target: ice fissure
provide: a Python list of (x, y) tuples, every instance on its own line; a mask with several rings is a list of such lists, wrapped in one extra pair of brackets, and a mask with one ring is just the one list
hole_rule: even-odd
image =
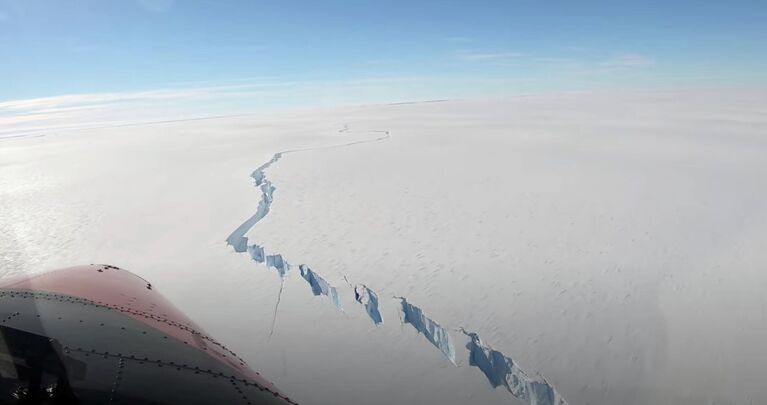
[(355, 300), (364, 306), (369, 316), (376, 325), (381, 324), (383, 320), (379, 310), (379, 302), (378, 295), (372, 290), (363, 284), (354, 285)]
[[(248, 244), (247, 233), (269, 213), (277, 189), (266, 176), (266, 170), (287, 154), (305, 151), (336, 148), (381, 141), (390, 138), (389, 131), (376, 130), (365, 132), (384, 134), (378, 137), (340, 144), (317, 147), (288, 150), (276, 153), (266, 162), (253, 171), (250, 176), (254, 181), (254, 185), (261, 190), (261, 197), (255, 213), (234, 230), (226, 239), (226, 243), (238, 253), (247, 253), (253, 261), (264, 264), (269, 268), (275, 269), (281, 278), (281, 284), (274, 310), (272, 325), (269, 336), (273, 334), (277, 318), (277, 314), (286, 276), (292, 267), (280, 253), (267, 254), (265, 247), (254, 243)], [(476, 333), (467, 332), (461, 327), (462, 332), (471, 339), (467, 346), (470, 365), (479, 368), (494, 388), (503, 386), (515, 397), (525, 401), (531, 405), (567, 405), (567, 403), (555, 389), (543, 377), (533, 378), (520, 369), (512, 359), (484, 344)], [(400, 300), (403, 323), (411, 325), (445, 356), (452, 364), (457, 366), (455, 348), (449, 331), (433, 319), (426, 316), (420, 308), (412, 304), (405, 297), (393, 297)], [(327, 297), (336, 308), (341, 310), (341, 306), (338, 289), (306, 264), (299, 264), (298, 268), (301, 276), (309, 285), (313, 295)], [(354, 293), (354, 300), (364, 307), (367, 314), (376, 325), (383, 324), (378, 294), (364, 284), (349, 284)], [(345, 125), (338, 133), (350, 133), (349, 125)]]
[(314, 295), (317, 296), (325, 296), (329, 297), (335, 306), (340, 309), (341, 308), (338, 296), (337, 289), (331, 285), (324, 279), (306, 265), (302, 263), (299, 268), (301, 275), (307, 282), (310, 286)]
[[(275, 269), (281, 278), (281, 283), (274, 309), (274, 313), (269, 336), (273, 335), (282, 294), (284, 287), (285, 277), (292, 267), (280, 253), (267, 254), (264, 247), (255, 243), (249, 244), (246, 234), (269, 213), (273, 201), (276, 188), (266, 176), (266, 171), (270, 166), (278, 161), (286, 154), (304, 151), (334, 148), (380, 141), (390, 137), (389, 131), (374, 130), (366, 132), (384, 134), (375, 138), (349, 142), (341, 144), (289, 150), (276, 153), (266, 162), (254, 170), (251, 174), (254, 184), (261, 192), (261, 198), (257, 206), (255, 213), (238, 227), (227, 237), (226, 241), (237, 253), (247, 253), (253, 261), (264, 264), (269, 268)], [(328, 297), (335, 306), (340, 310), (341, 306), (336, 288), (325, 279), (305, 264), (300, 264), (299, 269), (302, 277), (309, 285), (314, 295)], [(340, 132), (340, 133), (349, 132), (347, 124)]]
[(512, 395), (533, 405), (567, 405), (567, 403), (555, 389), (542, 377), (531, 377), (524, 371), (509, 357), (485, 344), (477, 333), (469, 332), (461, 327), (461, 331), (471, 339), (466, 346), (469, 352), (469, 364), (480, 369), (493, 387), (504, 386)]
[(402, 310), (404, 314), (404, 318), (403, 322), (410, 324), (445, 355), (455, 366), (456, 360), (454, 345), (448, 331), (435, 321), (425, 316), (423, 312), (420, 308), (409, 303), (405, 297), (395, 297), (401, 300)]

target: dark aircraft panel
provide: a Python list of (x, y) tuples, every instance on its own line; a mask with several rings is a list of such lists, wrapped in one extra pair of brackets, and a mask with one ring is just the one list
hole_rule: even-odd
[(111, 266), (82, 266), (53, 272), (42, 276), (3, 283), (0, 288), (0, 404), (92, 404), (151, 404), (293, 404), (290, 400), (229, 350), (211, 338), (155, 291), (151, 284), (124, 270)]

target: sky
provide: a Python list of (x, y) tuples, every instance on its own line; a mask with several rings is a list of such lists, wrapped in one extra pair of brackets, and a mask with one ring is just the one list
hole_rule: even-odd
[(0, 134), (16, 129), (18, 122), (40, 124), (52, 114), (70, 118), (78, 111), (112, 111), (117, 103), (124, 109), (122, 119), (134, 119), (151, 108), (174, 106), (190, 115), (248, 111), (261, 108), (494, 96), (536, 92), (614, 89), (646, 89), (699, 86), (765, 86), (767, 78), (767, 0), (668, 0), (664, 1), (514, 0), (499, 1), (411, 0), (134, 0), (114, 1), (92, 0), (0, 0)]

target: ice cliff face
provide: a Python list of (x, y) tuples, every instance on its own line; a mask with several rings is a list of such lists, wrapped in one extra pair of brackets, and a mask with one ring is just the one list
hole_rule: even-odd
[(253, 215), (230, 234), (226, 241), (236, 252), (241, 253), (246, 252), (248, 240), (244, 235), (264, 216), (259, 216), (261, 204), (259, 204), (259, 209), (256, 214)]
[(421, 309), (411, 304), (405, 298), (397, 297), (401, 300), (402, 310), (404, 314), (404, 322), (412, 325), (416, 330), (424, 335), (428, 341), (438, 348), (455, 366), (456, 362), (454, 345), (448, 332), (435, 321), (425, 316)]
[(369, 316), (376, 325), (383, 323), (382, 317), (379, 311), (379, 302), (377, 294), (366, 286), (362, 284), (359, 284), (354, 287), (355, 299), (356, 301), (364, 306)]
[(259, 263), (264, 263), (266, 261), (264, 248), (256, 244), (252, 244), (254, 245), (247, 246), (247, 251), (251, 258), (255, 261)]
[(312, 292), (315, 296), (325, 296), (329, 297), (335, 306), (340, 309), (340, 304), (338, 296), (337, 289), (329, 284), (328, 282), (313, 271), (305, 264), (301, 264), (299, 268), (301, 275), (309, 284), (311, 286)]
[(518, 366), (512, 359), (484, 344), (478, 334), (461, 330), (470, 340), (466, 347), (469, 352), (469, 364), (480, 369), (493, 387), (504, 386), (513, 396), (526, 401), (531, 405), (567, 405), (567, 403), (544, 378), (532, 378), (522, 370)]
[[(568, 405), (565, 401), (544, 378), (532, 378), (517, 366), (512, 359), (484, 344), (477, 334), (463, 331), (471, 339), (467, 346), (470, 365), (480, 369), (493, 387), (503, 386), (514, 396), (532, 405)], [(389, 131), (367, 131), (384, 134), (376, 138), (350, 142), (343, 144), (314, 148), (298, 149), (276, 153), (271, 159), (254, 170), (251, 175), (257, 188), (261, 191), (261, 197), (255, 213), (238, 227), (227, 237), (226, 242), (238, 253), (247, 253), (253, 261), (263, 264), (276, 270), (282, 281), (275, 308), (270, 338), (274, 330), (277, 319), (278, 309), (285, 278), (292, 267), (280, 253), (267, 254), (264, 247), (254, 243), (249, 245), (246, 235), (255, 225), (269, 213), (276, 189), (266, 175), (266, 170), (286, 154), (310, 150), (349, 146), (365, 143), (381, 141), (390, 137)], [(420, 308), (411, 304), (405, 297), (395, 297), (400, 300), (401, 309), (404, 314), (403, 322), (412, 326), (456, 366), (456, 352), (448, 330), (432, 319), (426, 316)], [(327, 297), (340, 311), (341, 307), (338, 290), (305, 263), (298, 266), (302, 278), (309, 284), (313, 295)], [(378, 294), (364, 284), (350, 285), (354, 293), (354, 299), (364, 307), (369, 317), (377, 325), (383, 322), (379, 308), (380, 304)], [(339, 132), (344, 133), (350, 132), (348, 126), (344, 126)]]
[(274, 255), (267, 255), (265, 260), (267, 267), (276, 269), (280, 276), (284, 277), (288, 270), (289, 270), (290, 266), (283, 258), (279, 253)]

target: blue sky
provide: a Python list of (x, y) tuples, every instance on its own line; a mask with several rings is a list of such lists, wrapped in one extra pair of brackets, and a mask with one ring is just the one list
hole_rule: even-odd
[(83, 95), (103, 101), (150, 94), (154, 100), (195, 93), (213, 96), (220, 110), (276, 105), (302, 105), (499, 95), (542, 91), (703, 86), (763, 86), (767, 81), (767, 1), (669, 0), (665, 1), (511, 0), (501, 1), (409, 0), (368, 1), (364, 0), (133, 0), (115, 1), (93, 0), (0, 0), (0, 104), (0, 115), (17, 101), (46, 98), (45, 107), (61, 107), (53, 97)]

